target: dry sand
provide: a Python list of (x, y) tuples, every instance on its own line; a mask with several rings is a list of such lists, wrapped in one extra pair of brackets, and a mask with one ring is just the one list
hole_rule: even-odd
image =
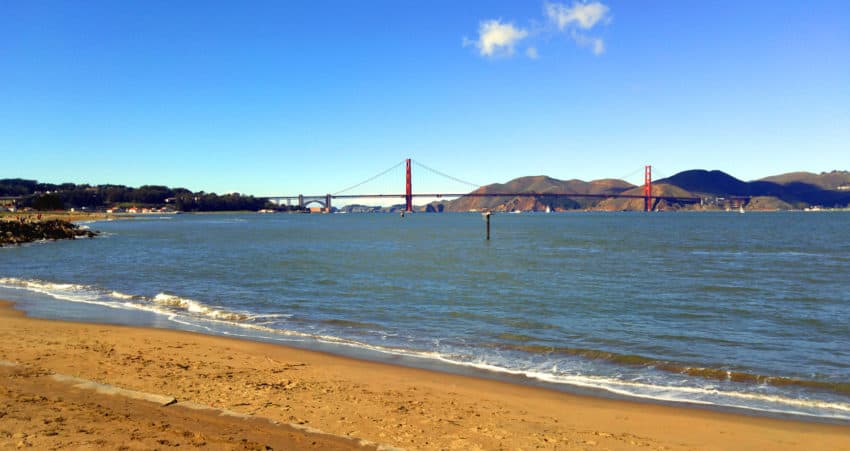
[[(545, 389), (351, 359), (275, 345), (175, 331), (30, 319), (4, 304), (0, 309), (0, 362), (0, 423), (0, 447), (137, 449), (203, 447), (214, 449), (340, 449), (364, 447), (361, 440), (405, 449), (757, 449), (772, 450), (795, 449), (850, 450), (850, 426), (772, 419), (688, 408), (583, 397)], [(176, 398), (177, 404), (141, 400), (121, 395), (101, 394), (56, 380), (55, 373), (124, 389)], [(221, 415), (219, 411), (186, 409), (182, 402), (251, 415), (255, 420)], [(326, 434), (306, 431), (305, 426)]]

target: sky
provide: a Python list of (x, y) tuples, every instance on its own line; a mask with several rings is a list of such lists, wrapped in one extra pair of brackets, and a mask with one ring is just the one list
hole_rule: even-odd
[[(561, 179), (623, 178), (640, 185), (645, 164), (652, 165), (655, 179), (690, 169), (719, 169), (746, 181), (793, 171), (850, 170), (850, 8), (846, 0), (832, 1), (539, 1), (197, 1), (106, 1), (66, 2), (9, 0), (0, 9), (0, 178), (28, 178), (51, 183), (156, 184), (208, 192), (271, 195), (336, 193), (411, 158), (414, 164), (414, 190), (468, 191), (468, 187), (421, 169), (419, 163), (473, 184), (501, 183), (525, 175), (547, 175)], [(403, 170), (399, 167), (361, 188), (366, 191), (403, 192)]]

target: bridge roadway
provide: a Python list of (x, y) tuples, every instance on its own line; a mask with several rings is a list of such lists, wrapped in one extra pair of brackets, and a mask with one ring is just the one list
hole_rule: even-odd
[[(514, 193), (474, 193), (421, 193), (411, 194), (410, 197), (430, 198), (492, 197), (532, 197), (555, 198), (613, 198), (646, 199), (643, 194), (602, 194), (568, 193), (532, 192)], [(381, 194), (335, 195), (327, 194), (325, 195), (271, 196), (260, 197), (272, 201), (285, 201), (289, 202), (298, 201), (298, 206), (303, 207), (311, 203), (317, 203), (328, 209), (333, 199), (378, 198), (394, 198), (405, 199), (407, 194)], [(671, 202), (692, 204), (702, 202), (700, 197), (651, 196), (655, 203), (661, 200)]]

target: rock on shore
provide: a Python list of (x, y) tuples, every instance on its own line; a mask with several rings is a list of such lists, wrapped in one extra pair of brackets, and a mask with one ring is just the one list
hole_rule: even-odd
[(79, 237), (93, 238), (100, 233), (83, 229), (79, 226), (67, 221), (58, 220), (30, 221), (22, 220), (4, 221), (0, 221), (0, 246), (11, 244), (18, 244), (42, 240), (75, 239)]

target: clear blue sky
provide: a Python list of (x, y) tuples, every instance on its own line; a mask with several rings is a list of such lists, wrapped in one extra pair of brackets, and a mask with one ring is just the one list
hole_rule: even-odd
[[(792, 171), (850, 170), (850, 4), (846, 1), (632, 1), (571, 2), (341, 1), (268, 2), (114, 1), (57, 2), (24, 0), (3, 2), (0, 19), (0, 178), (23, 177), (49, 182), (159, 184), (219, 192), (236, 191), (258, 195), (336, 192), (409, 157), (454, 176), (483, 184), (536, 174), (587, 180), (632, 175), (628, 180), (640, 184), (643, 164), (653, 164), (656, 177), (694, 168), (719, 169), (746, 180)], [(440, 189), (417, 172), (417, 189)]]

